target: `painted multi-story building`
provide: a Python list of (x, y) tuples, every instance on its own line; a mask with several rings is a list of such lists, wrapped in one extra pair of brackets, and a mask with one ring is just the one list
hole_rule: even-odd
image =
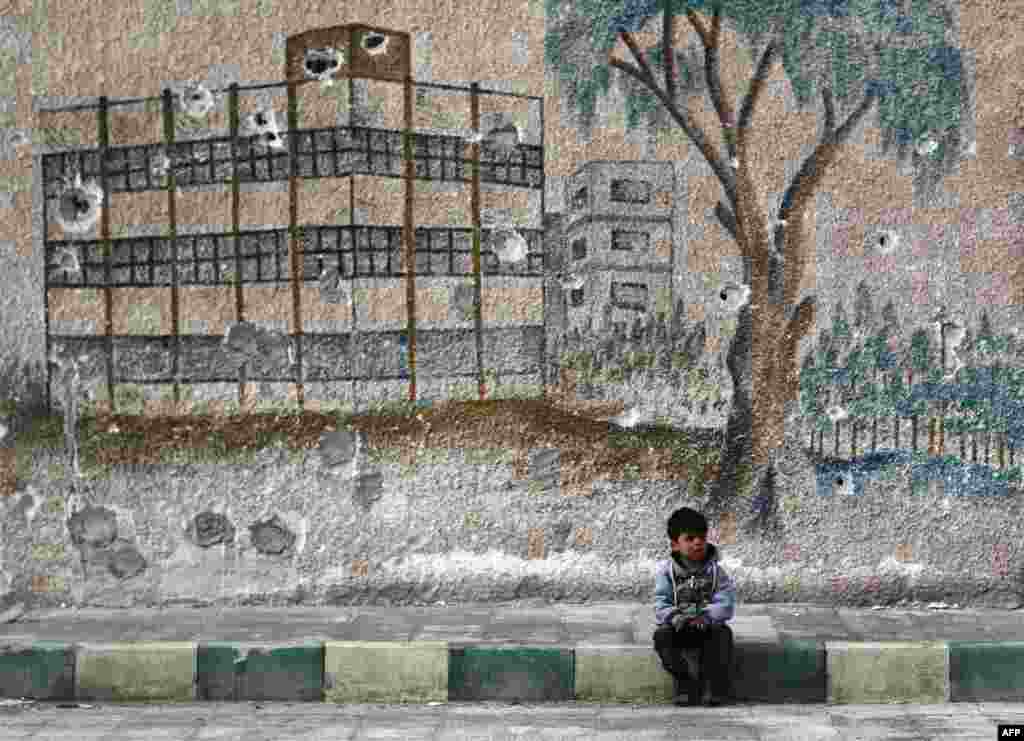
[(648, 316), (669, 315), (673, 304), (674, 235), (676, 188), (673, 162), (631, 161), (593, 161), (580, 168), (566, 182), (565, 209), (559, 243), (565, 272), (583, 277), (583, 287), (566, 291), (566, 329), (585, 328), (591, 317), (596, 327), (602, 321), (632, 325), (637, 317), (646, 323)]

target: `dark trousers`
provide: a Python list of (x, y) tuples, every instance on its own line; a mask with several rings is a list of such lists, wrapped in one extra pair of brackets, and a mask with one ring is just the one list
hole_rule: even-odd
[[(694, 630), (676, 630), (670, 625), (658, 626), (653, 636), (655, 649), (664, 667), (680, 683), (709, 681), (713, 695), (727, 698), (731, 691), (731, 674), (733, 655), (733, 636), (728, 624), (712, 624), (702, 631)], [(696, 663), (699, 675), (693, 677), (683, 653), (696, 653)]]

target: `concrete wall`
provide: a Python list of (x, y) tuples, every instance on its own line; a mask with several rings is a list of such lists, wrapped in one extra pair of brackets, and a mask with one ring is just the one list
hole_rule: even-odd
[[(415, 461), (329, 464), (312, 450), (303, 458), (268, 449), (248, 465), (149, 466), (115, 471), (108, 479), (92, 481), (80, 496), (72, 495), (68, 483), (44, 474), (49, 463), (40, 457), (34, 478), (0, 504), (0, 591), (34, 603), (120, 606), (186, 603), (254, 604), (292, 600), (308, 604), (449, 602), (542, 597), (569, 599), (653, 599), (653, 561), (667, 557), (666, 518), (679, 505), (702, 507), (705, 494), (684, 481), (605, 481), (579, 493), (559, 490), (557, 453), (532, 450), (528, 477), (516, 478), (507, 452), (424, 450)], [(1014, 608), (1024, 604), (1024, 575), (1015, 551), (1024, 535), (1020, 490), (1006, 497), (952, 496), (937, 486), (917, 490), (902, 471), (895, 470), (853, 494), (823, 491), (810, 476), (783, 479), (782, 528), (774, 537), (737, 537), (738, 510), (712, 521), (711, 540), (722, 545), (724, 567), (737, 578), (741, 602), (789, 601), (871, 605), (910, 599)]]
[[(294, 594), (301, 584), (340, 584), (339, 592), (369, 585), (383, 595), (418, 593), (428, 600), (464, 592), (480, 599), (489, 588), (528, 591), (545, 576), (566, 594), (598, 595), (600, 585), (650, 595), (652, 558), (665, 552), (664, 518), (686, 500), (679, 485), (622, 485), (582, 499), (495, 494), (490, 470), (486, 493), (459, 489), (452, 482), (475, 477), (474, 469), (432, 468), (436, 479), (398, 485), (386, 474), (383, 495), (367, 511), (352, 500), (351, 486), (272, 466), (267, 472), (167, 470), (144, 486), (141, 480), (96, 492), (94, 502), (115, 512), (125, 541), (114, 568), (124, 574), (140, 562), (124, 549), (135, 547), (148, 564), (138, 575), (115, 581), (101, 563), (110, 563), (110, 542), (87, 559), (91, 569), (83, 575), (65, 523), (69, 508), (61, 485), (39, 477), (4, 504), (0, 590), (29, 588), (58, 601), (75, 589), (114, 601), (193, 590), (211, 594)], [(674, 279), (692, 320), (717, 317), (713, 299), (718, 283), (741, 275), (736, 249), (711, 215), (722, 188), (682, 133), (625, 133), (620, 101), (602, 101), (595, 130), (583, 133), (562, 104), (557, 82), (545, 78), (542, 49), (544, 18), (540, 3), (492, 1), (481, 3), (405, 3), (380, 20), (378, 2), (355, 2), (320, 10), (314, 19), (296, 2), (277, 3), (270, 12), (241, 4), (237, 17), (174, 18), (167, 28), (145, 13), (115, 18), (105, 5), (35, 19), (19, 43), (15, 92), (2, 100), (18, 129), (41, 126), (36, 108), (93, 101), (92, 95), (153, 95), (170, 82), (195, 77), (215, 86), (280, 79), (283, 57), (273, 35), (357, 20), (430, 33), (430, 78), (451, 81), (482, 80), (485, 85), (545, 95), (547, 211), (562, 211), (562, 181), (588, 160), (656, 159), (675, 163), (681, 208), (677, 210)], [(1007, 158), (1008, 131), (1019, 124), (1020, 51), (1015, 25), (981, 5), (962, 11), (953, 35), (968, 64), (973, 105), (964, 129), (977, 146), (930, 202), (916, 192), (909, 172), (881, 153), (875, 115), (869, 115), (822, 182), (806, 227), (814, 236), (818, 255), (804, 276), (803, 289), (822, 296), (818, 325), (827, 328), (835, 299), (849, 300), (862, 277), (898, 298), (907, 326), (922, 324), (939, 305), (960, 306), (970, 322), (984, 305), (996, 326), (1020, 325), (1020, 274), (1008, 270), (1007, 257), (1019, 253), (1019, 163)], [(1021, 550), (1019, 493), (1009, 497), (959, 496), (873, 480), (850, 496), (822, 495), (809, 482), (785, 483), (781, 538), (730, 543), (728, 522), (715, 523), (744, 597), (838, 600), (829, 578), (856, 600), (869, 601), (934, 583), (933, 593), (1013, 605), (1019, 601)], [(39, 153), (15, 154), (4, 144), (7, 173), (33, 183), (4, 204), (9, 231), (0, 246), (7, 287), (1, 299), (0, 347), (5, 357), (42, 361), (43, 339), (41, 181)], [(752, 168), (768, 202), (777, 201), (818, 137), (820, 108), (799, 111), (778, 63), (756, 116)], [(181, 534), (188, 519), (211, 506), (228, 508), (244, 544), (234, 549), (192, 549)], [(303, 547), (302, 555), (260, 555), (244, 543), (246, 528), (276, 505)], [(243, 227), (283, 225), (288, 202), (277, 192), (243, 199)], [(744, 91), (753, 61), (726, 30), (720, 59), (726, 90)], [(873, 230), (889, 225), (901, 230), (912, 249), (890, 261), (870, 258), (864, 247)], [(178, 213), (196, 225), (229, 224), (227, 200), (203, 192)], [(382, 187), (378, 206), (361, 206), (361, 222), (399, 223), (400, 196)], [(135, 201), (127, 225), (160, 229), (166, 223), (164, 194), (156, 194), (152, 210)], [(446, 200), (440, 191), (426, 194), (425, 206), (453, 214), (451, 221), (467, 223), (468, 194)], [(451, 110), (450, 126), (468, 122), (468, 100), (432, 96), (435, 110)], [(343, 199), (330, 187), (318, 184), (324, 216), (311, 209), (302, 221), (329, 219)], [(112, 131), (113, 144), (155, 138), (127, 120)], [(687, 108), (704, 131), (712, 131), (713, 113), (706, 99)], [(488, 495), (492, 528), (463, 529), (469, 512), (484, 511)], [(545, 558), (530, 558), (530, 527), (543, 532)], [(380, 120), (398, 120), (397, 95), (381, 99)], [(678, 42), (697, 42), (687, 23), (677, 23)], [(399, 573), (388, 557), (415, 556)], [(103, 43), (83, 47), (79, 40), (90, 35)], [(377, 100), (378, 86), (367, 86), (367, 100)], [(419, 563), (435, 565), (420, 578)]]

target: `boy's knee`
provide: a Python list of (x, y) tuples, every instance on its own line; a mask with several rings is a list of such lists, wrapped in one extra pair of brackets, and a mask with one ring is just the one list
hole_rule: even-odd
[(663, 625), (656, 628), (653, 635), (655, 642), (666, 642), (671, 641), (674, 639), (676, 631), (671, 625)]

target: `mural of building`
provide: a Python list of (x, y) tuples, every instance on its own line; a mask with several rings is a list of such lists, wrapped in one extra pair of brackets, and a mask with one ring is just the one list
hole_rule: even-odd
[[(543, 117), (537, 113), (534, 128), (514, 123), (541, 106), (541, 98), (469, 86), (416, 82), (413, 78), (410, 34), (356, 23), (304, 31), (287, 38), (284, 80), (275, 84), (189, 92), (188, 101), (207, 98), (207, 110), (190, 118), (211, 120), (182, 130), (170, 88), (158, 97), (40, 111), (54, 117), (79, 110), (89, 116), (80, 123), (96, 130), (95, 144), (43, 155), (43, 222), (56, 221), (42, 236), (48, 264), (43, 299), (47, 348), (56, 343), (105, 361), (94, 375), (101, 407), (118, 408), (119, 393), (137, 387), (151, 408), (167, 409), (169, 386), (175, 407), (185, 399), (218, 402), (255, 399), (320, 404), (376, 398), (445, 399), (458, 392), (481, 397), (496, 394), (497, 379), (543, 389), (545, 300), (540, 222), (544, 199)], [(284, 340), (244, 367), (236, 367), (220, 344), (232, 319), (279, 333)], [(166, 190), (166, 234), (139, 236), (115, 232), (128, 206)], [(469, 113), (468, 130), (483, 132), (472, 142), (464, 130), (432, 127), (429, 111), (416, 110), (417, 90), (459, 101)], [(211, 198), (196, 187), (231, 188), (231, 228), (196, 229), (187, 218)], [(95, 217), (85, 229), (56, 228), (78, 211), (76, 176), (97, 187)], [(400, 102), (375, 117), (356, 115), (365, 104), (352, 93), (358, 80), (373, 82), (380, 99)], [(141, 102), (149, 125), (129, 146), (117, 135), (126, 109)], [(337, 122), (337, 104), (315, 76), (333, 68), (347, 92), (348, 121)], [(243, 227), (241, 214), (255, 193), (240, 191), (242, 183), (287, 183), (270, 194)], [(254, 121), (287, 121), (286, 136), (250, 129)], [(303, 186), (303, 180), (327, 181), (336, 195), (328, 199)], [(276, 100), (259, 109), (253, 92), (277, 89)], [(481, 221), (486, 212), (504, 213), (503, 228)], [(76, 256), (74, 271), (61, 268), (66, 252)], [(255, 110), (242, 127), (244, 110)]]
[(592, 317), (595, 327), (599, 321), (621, 322), (631, 326), (637, 317), (644, 321), (663, 312), (667, 317), (673, 305), (674, 223), (676, 192), (675, 172), (672, 162), (634, 161), (591, 161), (566, 180), (566, 207), (559, 244), (566, 272), (583, 278), (583, 287), (566, 291), (566, 328), (584, 330)]

